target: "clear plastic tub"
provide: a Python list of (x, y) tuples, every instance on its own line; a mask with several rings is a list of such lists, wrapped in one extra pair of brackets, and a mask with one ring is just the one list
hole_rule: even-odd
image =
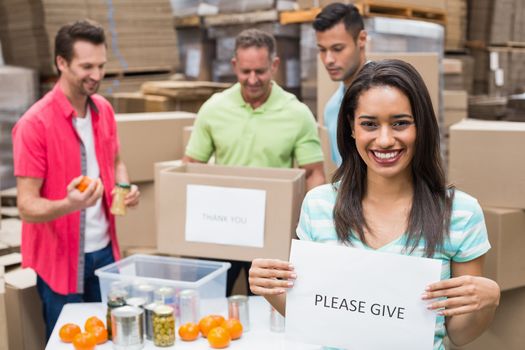
[(108, 294), (113, 286), (125, 290), (131, 297), (138, 290), (137, 285), (146, 285), (157, 289), (163, 287), (172, 287), (176, 292), (186, 289), (193, 289), (198, 290), (201, 299), (212, 298), (224, 298), (226, 294), (226, 274), (231, 265), (227, 262), (218, 262), (205, 260), (187, 259), (136, 254), (96, 270), (95, 274), (99, 277), (102, 300), (106, 304)]

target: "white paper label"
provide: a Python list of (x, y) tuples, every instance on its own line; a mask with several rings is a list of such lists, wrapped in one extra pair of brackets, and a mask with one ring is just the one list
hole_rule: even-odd
[(187, 77), (198, 78), (200, 70), (201, 62), (201, 52), (199, 49), (195, 48), (188, 48), (186, 54), (185, 70), (185, 74)]
[(502, 87), (504, 84), (504, 70), (499, 68), (495, 70), (495, 85), (499, 87)]
[(256, 247), (262, 248), (264, 244), (265, 210), (266, 202), (266, 191), (262, 190), (196, 185), (187, 185), (186, 223), (185, 241)]
[(498, 52), (491, 52), (490, 55), (490, 69), (493, 71), (497, 70), (499, 67), (499, 56)]
[(426, 308), (428, 301), (422, 301), (421, 296), (427, 285), (440, 280), (441, 262), (438, 260), (405, 256), (358, 249), (342, 246), (293, 240), (290, 259), (295, 268), (297, 279), (294, 286), (287, 294), (286, 311), (286, 337), (291, 340), (346, 349), (382, 350), (387, 349), (420, 350), (432, 350), (436, 320), (436, 313)]

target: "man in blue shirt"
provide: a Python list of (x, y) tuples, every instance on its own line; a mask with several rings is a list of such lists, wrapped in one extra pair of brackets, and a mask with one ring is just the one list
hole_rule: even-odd
[(324, 126), (328, 129), (332, 158), (338, 167), (341, 163), (341, 158), (337, 145), (337, 127), (339, 110), (344, 93), (366, 61), (365, 54), (365, 48), (367, 36), (362, 18), (357, 8), (351, 4), (334, 3), (325, 7), (316, 17), (313, 23), (313, 27), (316, 32), (316, 36), (320, 57), (332, 81), (340, 81), (341, 83), (338, 89), (326, 104), (324, 112)]

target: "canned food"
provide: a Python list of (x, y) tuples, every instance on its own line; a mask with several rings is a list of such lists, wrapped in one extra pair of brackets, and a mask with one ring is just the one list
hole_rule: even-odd
[(200, 316), (200, 305), (199, 294), (197, 290), (191, 289), (187, 289), (179, 292), (177, 296), (179, 307), (179, 319), (181, 324), (185, 324), (189, 322), (198, 323)]
[(250, 323), (248, 297), (244, 295), (236, 295), (228, 297), (228, 317), (231, 318), (237, 319), (242, 323), (244, 332), (249, 331)]
[(161, 305), (154, 308), (153, 321), (153, 337), (154, 345), (160, 347), (165, 347), (172, 346), (175, 341), (175, 319), (173, 313), (174, 312), (173, 308), (167, 305)]
[(111, 340), (112, 338), (112, 331), (111, 310), (124, 306), (125, 302), (126, 292), (121, 290), (112, 290), (108, 295), (107, 307), (106, 320), (106, 326), (108, 335), (108, 339)]
[(112, 310), (111, 313), (113, 336), (113, 348), (117, 350), (138, 350), (143, 349), (144, 345), (143, 318), (144, 311), (139, 308), (131, 306), (124, 306)]
[(177, 317), (179, 316), (179, 312), (178, 305), (176, 298), (176, 292), (174, 288), (164, 286), (159, 288), (155, 290), (154, 295), (154, 301), (163, 304), (173, 307), (174, 311), (174, 315)]
[(153, 317), (155, 308), (161, 304), (157, 302), (154, 302), (149, 304), (144, 307), (145, 317), (144, 316), (145, 322), (145, 333), (146, 339), (151, 340), (153, 340), (154, 333), (153, 330)]
[(132, 291), (132, 284), (128, 282), (124, 281), (115, 281), (110, 284), (110, 292), (113, 291), (120, 291), (126, 293), (125, 297), (127, 297), (131, 295)]
[(126, 210), (125, 199), (126, 195), (131, 191), (131, 185), (126, 183), (117, 183), (115, 187), (115, 193), (114, 193), (112, 205), (110, 210), (113, 215), (119, 215), (121, 216), (126, 215)]
[(126, 304), (130, 306), (138, 307), (144, 309), (144, 307), (146, 304), (146, 299), (141, 297), (133, 297), (131, 298), (127, 298), (126, 300)]

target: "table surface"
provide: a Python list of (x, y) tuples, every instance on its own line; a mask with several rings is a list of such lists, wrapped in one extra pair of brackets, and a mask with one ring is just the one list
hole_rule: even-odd
[[(233, 350), (237, 349), (264, 350), (273, 349), (277, 350), (281, 349), (285, 350), (318, 350), (322, 347), (318, 346), (294, 342), (285, 339), (285, 333), (278, 333), (270, 331), (270, 307), (264, 298), (260, 297), (249, 297), (250, 327), (249, 331), (245, 332), (241, 338), (232, 342), (228, 348)], [(101, 303), (74, 303), (65, 305), (60, 315), (55, 328), (47, 345), (45, 350), (73, 350), (72, 344), (64, 343), (60, 341), (58, 334), (60, 327), (66, 323), (75, 323), (82, 328), (86, 319), (91, 316), (96, 316), (103, 320), (106, 320), (106, 306)], [(174, 346), (170, 347), (162, 348), (155, 347), (151, 341), (145, 339), (145, 344), (144, 349), (208, 349), (210, 348), (206, 339), (200, 336), (196, 341), (188, 342), (182, 341), (177, 334), (177, 338)], [(218, 300), (202, 300), (201, 305), (202, 315), (211, 314), (220, 314), (227, 318), (227, 302), (225, 298)], [(113, 349), (112, 342), (109, 341), (96, 347), (97, 350), (105, 350)]]

